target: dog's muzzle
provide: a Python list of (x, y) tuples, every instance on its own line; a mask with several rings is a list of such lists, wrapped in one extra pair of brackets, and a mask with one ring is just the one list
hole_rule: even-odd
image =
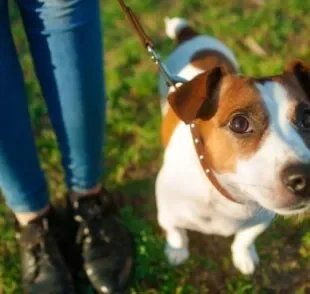
[(294, 194), (299, 197), (304, 198), (305, 201), (307, 197), (308, 198), (310, 199), (310, 164), (307, 164), (299, 163), (297, 164), (291, 164), (286, 167), (283, 171), (281, 177), (282, 182), (287, 189)]

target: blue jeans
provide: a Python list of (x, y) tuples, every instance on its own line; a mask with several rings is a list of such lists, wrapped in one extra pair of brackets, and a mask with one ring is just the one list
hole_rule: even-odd
[[(63, 163), (66, 174), (68, 188), (75, 191), (84, 191), (97, 185), (100, 181), (103, 167), (102, 158), (105, 112), (103, 61), (99, 1), (95, 0), (17, 0), (23, 20), (36, 72), (61, 151)], [(48, 205), (48, 192), (46, 180), (40, 166), (36, 149), (27, 106), (27, 100), (23, 77), (11, 34), (8, 13), (8, 0), (0, 0), (0, 186), (9, 207), (16, 213), (37, 211)]]

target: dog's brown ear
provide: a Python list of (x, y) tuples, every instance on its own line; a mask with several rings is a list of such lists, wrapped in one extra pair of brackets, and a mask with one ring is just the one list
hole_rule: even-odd
[(168, 97), (169, 104), (179, 118), (187, 124), (197, 118), (207, 118), (212, 116), (212, 112), (214, 115), (215, 109), (216, 95), (221, 81), (223, 77), (226, 73), (225, 68), (217, 67), (208, 72), (205, 72), (197, 76), (192, 80), (184, 84), (175, 90), (175, 92), (171, 92)]
[(310, 99), (310, 65), (303, 61), (298, 59), (295, 59), (287, 64), (284, 71), (293, 73), (296, 78), (305, 92), (308, 98)]

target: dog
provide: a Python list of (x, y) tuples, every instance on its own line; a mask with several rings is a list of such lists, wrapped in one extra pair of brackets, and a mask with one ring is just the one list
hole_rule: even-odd
[(163, 163), (157, 175), (155, 188), (158, 224), (166, 233), (165, 253), (170, 264), (175, 265), (183, 263), (189, 256), (189, 244), (187, 230), (224, 236), (235, 236), (231, 246), (232, 260), (235, 268), (245, 275), (251, 275), (260, 261), (255, 246), (255, 239), (270, 225), (275, 214), (292, 215), (305, 212), (310, 206), (310, 66), (298, 59), (288, 62), (281, 74), (263, 77), (250, 77), (241, 75), (237, 60), (233, 53), (225, 44), (213, 37), (200, 34), (190, 26), (184, 18), (166, 18), (166, 34), (177, 42), (177, 46), (166, 60), (166, 65), (170, 72), (183, 78), (186, 82), (169, 88), (162, 73), (159, 77), (159, 87), (163, 120), (161, 133), (164, 150)]

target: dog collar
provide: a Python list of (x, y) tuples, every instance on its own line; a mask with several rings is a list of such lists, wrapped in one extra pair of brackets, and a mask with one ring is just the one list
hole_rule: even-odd
[(190, 123), (190, 128), (195, 148), (201, 165), (205, 173), (212, 185), (216, 188), (219, 193), (229, 200), (240, 204), (218, 181), (212, 170), (211, 165), (204, 153), (203, 143), (203, 139), (200, 133), (198, 126), (195, 122), (191, 122), (193, 123)]

